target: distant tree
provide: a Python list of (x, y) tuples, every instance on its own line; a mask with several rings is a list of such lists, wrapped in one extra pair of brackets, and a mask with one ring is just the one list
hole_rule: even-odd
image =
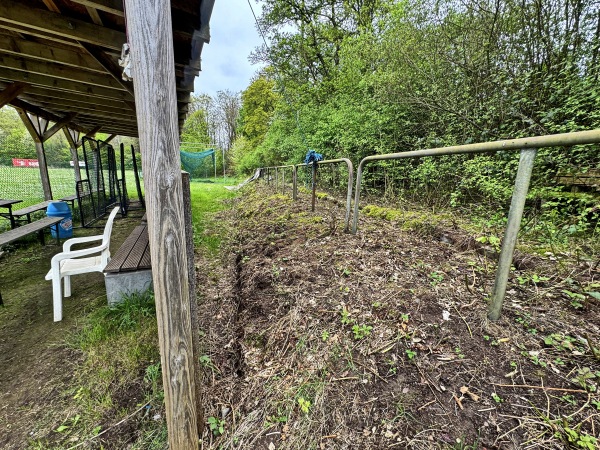
[(205, 109), (197, 109), (189, 115), (185, 121), (181, 136), (181, 142), (187, 142), (204, 143), (209, 145), (210, 141), (208, 130), (207, 115)]

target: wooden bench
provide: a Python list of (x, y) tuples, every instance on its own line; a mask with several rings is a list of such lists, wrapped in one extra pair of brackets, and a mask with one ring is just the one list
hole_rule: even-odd
[(13, 211), (11, 215), (13, 219), (11, 219), (11, 225), (16, 226), (17, 221), (24, 221), (24, 219), (20, 219), (21, 217), (26, 216), (27, 223), (31, 223), (31, 214), (38, 211), (45, 210), (52, 201), (46, 201), (33, 205), (14, 211)]
[(152, 287), (152, 276), (148, 233), (146, 224), (141, 224), (134, 229), (117, 251), (104, 269), (108, 303), (111, 305), (120, 302), (123, 296), (136, 292), (142, 292), (147, 290)]
[(0, 208), (4, 208), (8, 210), (8, 212), (4, 213), (0, 213), (0, 216), (9, 219), (11, 224), (11, 228), (15, 228), (15, 224), (13, 215), (12, 214), (12, 206), (15, 204), (22, 202), (22, 200), (0, 199)]
[(68, 202), (71, 204), (71, 209), (73, 212), (75, 205), (74, 203), (76, 199), (77, 201), (77, 194), (74, 194), (72, 195), (60, 198), (59, 200), (61, 201)]
[(56, 238), (59, 245), (58, 224), (64, 219), (61, 217), (44, 217), (44, 218), (10, 230), (0, 234), (0, 246), (13, 242), (35, 232), (39, 232), (40, 240), (43, 246), (45, 243), (43, 230), (52, 226), (56, 226), (57, 230)]

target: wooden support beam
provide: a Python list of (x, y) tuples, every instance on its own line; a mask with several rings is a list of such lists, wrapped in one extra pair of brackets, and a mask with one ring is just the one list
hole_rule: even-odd
[(3, 0), (0, 3), (0, 18), (7, 22), (50, 33), (59, 36), (78, 40), (120, 51), (122, 46), (126, 41), (125, 33), (85, 22), (81, 20), (69, 18), (58, 13), (39, 9), (34, 9), (14, 0)]
[[(24, 101), (20, 99), (13, 99), (9, 104), (14, 107), (31, 113), (37, 116), (44, 117), (51, 121), (56, 122), (60, 121), (62, 117), (56, 115), (43, 109)], [(75, 128), (79, 127), (73, 126)]]
[(66, 125), (72, 121), (77, 115), (77, 112), (73, 112), (64, 117), (61, 121), (57, 122), (49, 129), (44, 132), (42, 136), (42, 140), (45, 141), (47, 140)]
[(98, 106), (100, 110), (106, 109), (106, 111), (118, 110), (123, 111), (127, 111), (127, 113), (131, 113), (129, 104), (125, 104), (122, 100), (110, 99), (60, 90), (55, 90), (47, 88), (35, 86), (30, 86), (23, 95), (23, 98), (30, 94), (35, 96), (39, 101), (47, 103), (66, 106), (69, 105), (78, 105), (82, 107), (90, 107), (93, 109)]
[(45, 200), (52, 200), (52, 193), (43, 143), (43, 139), (40, 132), (45, 127), (38, 116), (30, 116), (26, 110), (20, 108), (16, 108), (17, 112), (35, 143), (36, 151), (38, 159), (40, 173)]
[(172, 26), (169, 0), (125, 0), (134, 81), (140, 143), (142, 149), (142, 165), (144, 169), (149, 238), (153, 268), (152, 272), (156, 304), (168, 433), (169, 448), (180, 450), (197, 450), (199, 437), (198, 427), (203, 423), (197, 407), (190, 301), (186, 252), (185, 223), (182, 198), (182, 183), (180, 174), (179, 135), (177, 118)]
[(123, 0), (70, 0), (74, 3), (80, 4), (89, 7), (122, 17), (124, 16), (123, 7)]
[(52, 62), (106, 74), (105, 68), (101, 65), (91, 56), (78, 50), (74, 47), (71, 49), (53, 46), (6, 35), (0, 35), (0, 52), (14, 56), (37, 59), (48, 62)]
[(4, 54), (0, 54), (0, 67), (14, 71), (22, 71), (28, 74), (36, 74), (69, 81), (88, 84), (96, 86), (120, 90), (125, 89), (122, 85), (111, 77), (104, 76), (100, 74), (58, 64), (42, 61), (20, 58)]
[(0, 108), (1, 108), (10, 102), (27, 89), (28, 85), (25, 83), (20, 82), (16, 82), (9, 85), (0, 92)]
[(93, 138), (103, 127), (100, 125), (97, 126), (89, 130), (85, 135), (85, 137), (89, 138)]
[(67, 112), (78, 112), (84, 115), (89, 115), (109, 118), (121, 119), (135, 122), (135, 112), (131, 110), (129, 106), (122, 102), (116, 102), (105, 104), (95, 104), (90, 101), (76, 102), (69, 101), (69, 98), (62, 98), (59, 91), (59, 96), (52, 97), (43, 95), (32, 95), (27, 91), (20, 96), (21, 99), (46, 110), (60, 112), (58, 111)]
[(43, 2), (47, 7), (50, 11), (54, 12), (59, 13), (61, 12), (59, 8), (56, 5), (53, 0), (43, 0)]
[(91, 18), (93, 22), (97, 25), (103, 26), (102, 20), (98, 12), (95, 8), (87, 6), (86, 5), (86, 9)]
[(29, 84), (90, 95), (99, 97), (110, 98), (125, 101), (132, 101), (133, 97), (126, 91), (80, 83), (68, 80), (60, 79), (48, 76), (20, 71), (12, 70), (0, 67), (0, 79), (14, 81), (24, 82)]
[(107, 143), (108, 143), (113, 140), (116, 136), (119, 136), (116, 134), (111, 134), (108, 138), (103, 141)]
[(80, 182), (81, 178), (81, 174), (78, 157), (77, 150), (78, 146), (77, 143), (79, 140), (79, 132), (68, 127), (62, 127), (63, 131), (66, 138), (69, 144), (72, 159), (74, 163), (75, 180)]
[(81, 43), (86, 50), (99, 64), (103, 66), (108, 73), (128, 92), (133, 95), (133, 85), (131, 82), (123, 80), (122, 75), (122, 68), (108, 55), (99, 47), (85, 43)]

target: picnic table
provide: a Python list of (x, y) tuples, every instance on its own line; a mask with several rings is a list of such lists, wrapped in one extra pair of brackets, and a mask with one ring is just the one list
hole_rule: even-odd
[(38, 211), (45, 210), (52, 201), (53, 200), (49, 200), (14, 211), (10, 212), (10, 209), (9, 211), (11, 219), (11, 228), (15, 228), (17, 223), (20, 221), (25, 221), (25, 219), (21, 219), (21, 217), (26, 216), (26, 220), (28, 224), (32, 222), (31, 219), (31, 214)]
[(0, 208), (3, 208), (8, 209), (8, 213), (0, 213), (0, 216), (4, 217), (10, 220), (11, 222), (11, 228), (15, 228), (15, 224), (13, 215), (12, 210), (12, 205), (22, 202), (22, 200), (0, 199)]

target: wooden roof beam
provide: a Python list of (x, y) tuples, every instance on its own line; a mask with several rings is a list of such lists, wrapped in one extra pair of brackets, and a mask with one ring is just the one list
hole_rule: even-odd
[(94, 8), (87, 6), (86, 5), (86, 9), (93, 22), (97, 25), (103, 26), (103, 23), (101, 18), (97, 10)]
[(122, 17), (124, 17), (124, 11), (123, 4), (122, 0), (71, 0), (72, 2), (91, 8)]
[(65, 116), (61, 121), (57, 122), (50, 128), (43, 133), (42, 137), (44, 142), (51, 137), (57, 132), (72, 121), (76, 117), (78, 113), (77, 112), (73, 112)]
[(22, 99), (43, 108), (47, 108), (57, 110), (65, 110), (84, 113), (88, 112), (92, 114), (97, 114), (104, 117), (116, 117), (114, 118), (124, 117), (128, 118), (135, 117), (135, 112), (130, 110), (128, 106), (123, 104), (120, 109), (117, 104), (112, 106), (96, 105), (88, 103), (81, 104), (77, 102), (73, 102), (66, 99), (56, 98), (42, 97), (38, 95), (33, 96), (25, 95), (21, 95)]
[[(58, 105), (79, 105), (94, 108), (98, 106), (102, 109), (113, 110), (129, 111), (129, 104), (124, 103), (122, 100), (108, 99), (91, 95), (81, 94), (70, 92), (35, 86), (29, 86), (23, 95), (30, 96), (34, 96), (38, 101), (49, 103), (54, 103)], [(7, 87), (8, 83), (0, 82), (0, 88)]]
[(6, 35), (0, 35), (0, 52), (6, 54), (61, 64), (74, 67), (83, 68), (87, 70), (98, 72), (104, 74), (107, 70), (92, 57), (86, 53), (75, 50), (71, 50), (37, 42)]
[(3, 0), (0, 3), (0, 18), (7, 22), (65, 37), (120, 51), (122, 46), (126, 41), (125, 33), (85, 22), (81, 20), (69, 18), (55, 12), (31, 8), (19, 2), (12, 0)]
[(15, 99), (23, 92), (27, 89), (28, 85), (25, 83), (20, 82), (16, 82), (9, 85), (3, 90), (0, 93), (0, 108), (1, 108)]
[(110, 98), (122, 101), (134, 101), (133, 97), (126, 91), (91, 85), (73, 81), (55, 78), (48, 76), (32, 73), (7, 69), (0, 67), (0, 79), (14, 81), (18, 81), (39, 86), (95, 96), (100, 97)]
[(54, 12), (59, 13), (61, 12), (59, 8), (56, 5), (53, 0), (43, 0), (43, 2), (47, 7), (49, 10)]
[[(24, 101), (17, 99), (13, 99), (9, 104), (14, 107), (43, 118), (47, 121), (58, 122), (63, 118), (43, 109)], [(81, 128), (73, 124), (72, 127), (76, 129), (80, 129)]]
[(121, 84), (109, 77), (79, 69), (58, 64), (40, 61), (18, 58), (8, 55), (0, 54), (0, 67), (6, 68), (12, 71), (22, 71), (28, 74), (36, 74), (86, 84), (114, 89), (123, 90), (124, 88)]
[(108, 55), (99, 47), (85, 43), (80, 43), (96, 61), (105, 68), (106, 71), (126, 90), (133, 96), (134, 95), (133, 88), (133, 84), (129, 81), (122, 80), (122, 68)]

